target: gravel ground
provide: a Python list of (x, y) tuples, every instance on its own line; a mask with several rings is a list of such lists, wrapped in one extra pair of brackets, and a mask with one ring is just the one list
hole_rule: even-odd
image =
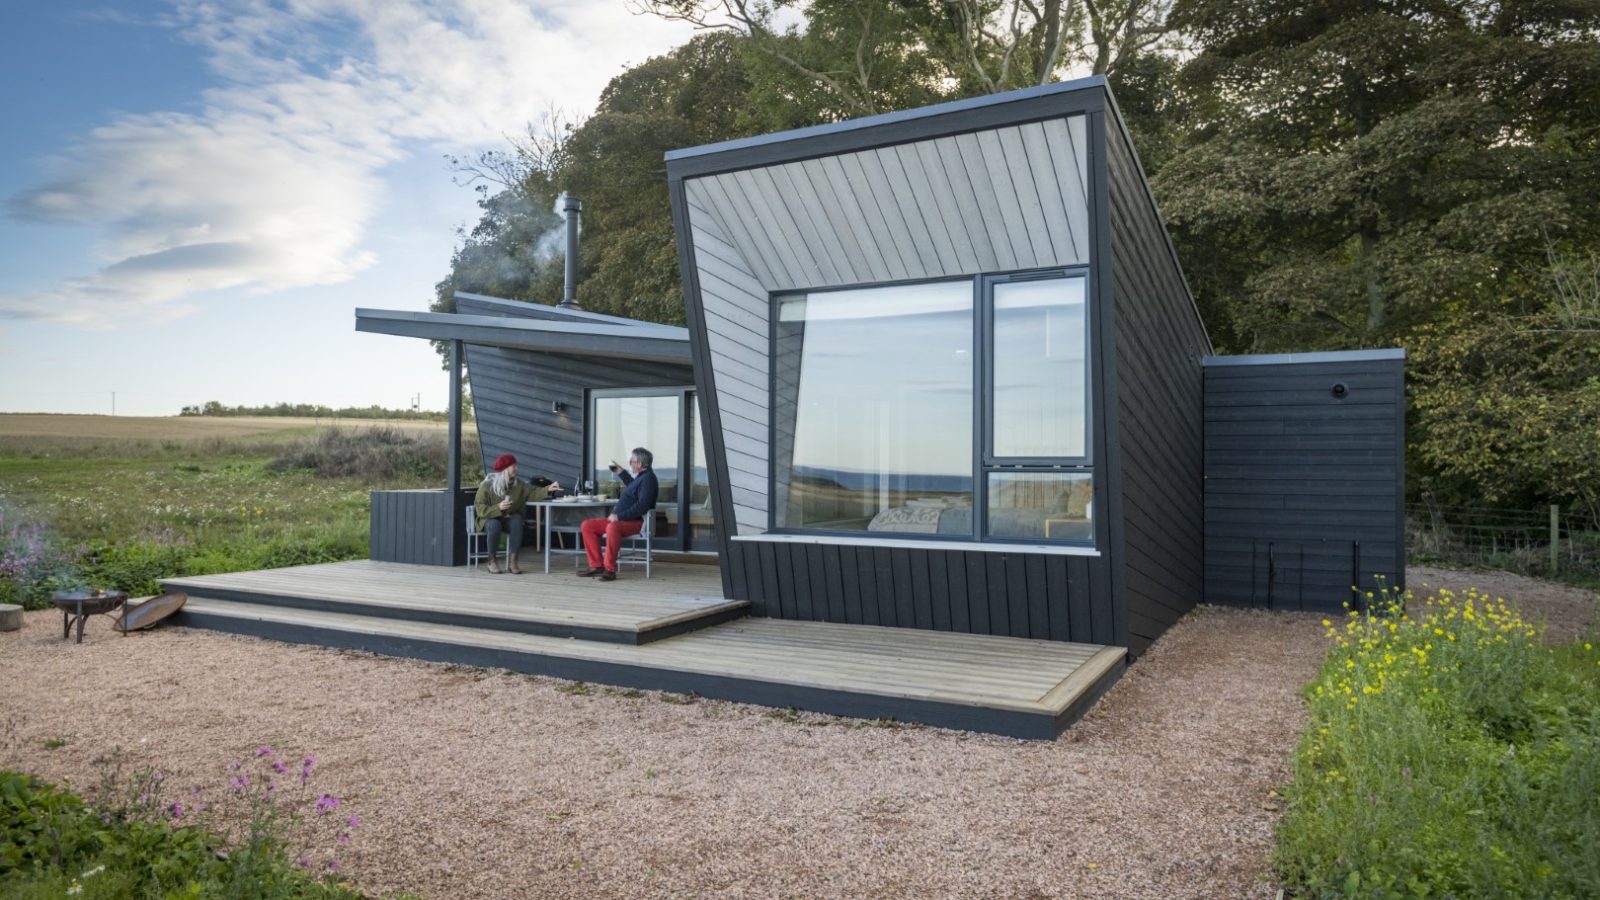
[[(95, 758), (117, 745), (166, 770), (173, 785), (225, 783), (228, 764), (264, 744), (320, 760), (315, 787), (342, 795), (363, 823), (343, 870), (356, 887), (374, 895), (409, 890), (430, 898), (707, 896), (1212, 897), (1274, 897), (1267, 865), (1280, 785), (1305, 712), (1296, 690), (1314, 674), (1324, 649), (1318, 615), (1200, 608), (1164, 636), (1082, 721), (1056, 742), (1028, 742), (921, 727), (874, 727), (850, 720), (661, 694), (589, 689), (550, 679), (302, 647), (174, 627), (119, 638), (95, 618), (81, 647), (60, 641), (56, 613), (30, 613), (23, 631), (0, 635), (0, 765), (85, 785), (96, 780)], [(1594, 594), (1503, 575), (1418, 569), (1412, 585), (1478, 586), (1520, 602), (1564, 634), (1581, 631), (1596, 610)]]

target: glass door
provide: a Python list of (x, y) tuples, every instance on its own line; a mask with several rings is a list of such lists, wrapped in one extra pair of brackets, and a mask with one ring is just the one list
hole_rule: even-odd
[(624, 485), (607, 468), (613, 460), (625, 469), (632, 448), (643, 447), (651, 452), (659, 487), (655, 518), (657, 548), (665, 550), (716, 550), (716, 532), (710, 496), (709, 474), (694, 391), (686, 387), (593, 390), (590, 395), (588, 423), (588, 459), (585, 478), (592, 481), (598, 494), (618, 497)]

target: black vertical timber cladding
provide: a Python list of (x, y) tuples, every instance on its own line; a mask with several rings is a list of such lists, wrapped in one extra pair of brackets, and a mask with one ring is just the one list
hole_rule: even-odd
[(1351, 576), (1359, 555), (1359, 583), (1363, 590), (1374, 590), (1380, 580), (1403, 590), (1405, 559), (1403, 516), (1404, 389), (1403, 350), (1211, 359), (1205, 369), (1206, 455), (1206, 600), (1223, 605), (1338, 612), (1351, 597)]
[[(542, 475), (567, 483), (583, 468), (585, 399), (587, 389), (684, 386), (693, 382), (691, 367), (668, 363), (544, 353), (468, 344), (464, 350), (484, 468), (501, 453), (511, 453), (519, 458), (519, 473), (526, 477)], [(462, 297), (457, 299), (457, 308), (462, 314), (512, 316), (516, 311), (506, 303), (489, 304)], [(540, 307), (529, 303), (526, 318), (538, 318)], [(552, 403), (565, 404), (564, 412), (553, 412)]]
[(1121, 583), (1122, 613), (1129, 648), (1136, 655), (1203, 598), (1204, 586), (1203, 360), (1211, 346), (1125, 132), (1114, 112), (1107, 117), (1104, 142), (1109, 209), (1114, 345), (1114, 416), (1117, 429), (1109, 452), (1115, 455), (1121, 539), (1113, 565)]
[(1099, 616), (1100, 628), (1090, 625), (1091, 570), (1101, 572), (1102, 596), (1105, 568), (1093, 557), (991, 552), (911, 547), (858, 546), (772, 540), (746, 539), (732, 542), (732, 552), (743, 555), (743, 576), (763, 581), (754, 590), (752, 615), (1081, 642), (1110, 643), (1111, 620), (1108, 611)]
[(370, 495), (369, 536), (369, 557), (374, 560), (428, 565), (451, 566), (465, 563), (464, 526), (464, 504), (470, 501), (470, 493), (465, 491), (453, 498), (446, 490), (408, 490), (404, 491), (373, 491)]

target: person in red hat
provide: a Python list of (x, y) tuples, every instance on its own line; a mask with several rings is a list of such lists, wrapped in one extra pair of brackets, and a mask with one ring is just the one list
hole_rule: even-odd
[(506, 453), (498, 457), (478, 488), (475, 499), (477, 530), (486, 535), (489, 552), (488, 570), (492, 574), (501, 574), (497, 556), (501, 534), (506, 536), (506, 569), (512, 574), (521, 574), (518, 556), (524, 533), (526, 504), (531, 501), (545, 500), (552, 490), (561, 491), (561, 485), (546, 478), (534, 478), (531, 484), (517, 479), (517, 460), (512, 454)]

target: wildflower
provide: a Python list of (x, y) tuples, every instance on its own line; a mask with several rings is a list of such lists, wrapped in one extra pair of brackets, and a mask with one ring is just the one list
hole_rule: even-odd
[(184, 814), (184, 809), (181, 803), (174, 802), (169, 808), (168, 812), (171, 818), (175, 820), (181, 819)]
[(275, 759), (272, 764), (273, 770), (279, 774), (287, 773), (288, 766), (281, 760)]
[(342, 845), (348, 845), (351, 840), (351, 836), (349, 832), (342, 832), (338, 837), (338, 843)]
[(347, 821), (348, 826), (353, 829), (359, 826), (360, 822), (359, 817), (355, 816), (350, 816)]
[(80, 878), (88, 878), (93, 877), (105, 871), (106, 865), (102, 864), (81, 874)]
[(83, 890), (82, 886), (78, 881), (74, 880), (66, 890), (66, 894), (70, 896), (73, 895), (81, 894)]
[(327, 794), (323, 794), (316, 803), (315, 812), (319, 815), (324, 814), (338, 808), (340, 804), (340, 799)]
[(302, 868), (309, 868), (311, 864), (311, 860), (307, 856), (302, 856), (297, 858), (295, 864)]
[(262, 746), (255, 751), (254, 756), (258, 758), (265, 756), (269, 756), (274, 755), (274, 750), (270, 747)]

